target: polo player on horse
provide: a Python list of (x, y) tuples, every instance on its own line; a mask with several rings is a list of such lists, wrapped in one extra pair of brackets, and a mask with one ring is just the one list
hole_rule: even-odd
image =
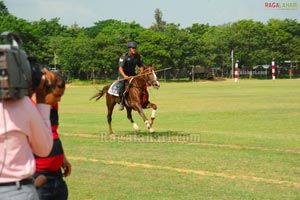
[(124, 104), (125, 94), (127, 92), (124, 92), (125, 86), (125, 81), (129, 80), (131, 77), (137, 75), (136, 70), (136, 66), (138, 66), (140, 71), (143, 71), (144, 67), (143, 68), (144, 65), (141, 59), (141, 55), (137, 53), (137, 46), (136, 42), (132, 41), (128, 43), (128, 52), (122, 55), (119, 60), (119, 71), (118, 78), (124, 80), (119, 81), (119, 89), (120, 105), (119, 109), (121, 112), (124, 108)]

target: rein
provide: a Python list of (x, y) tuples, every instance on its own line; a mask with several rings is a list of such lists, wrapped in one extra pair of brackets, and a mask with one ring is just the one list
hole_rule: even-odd
[[(128, 87), (131, 87), (143, 89), (147, 83), (148, 81), (143, 77), (144, 75), (149, 76), (147, 75), (154, 72), (152, 71), (150, 72), (149, 72), (137, 75), (132, 77), (129, 82)], [(141, 77), (144, 81), (145, 82), (142, 86), (138, 86), (131, 82), (136, 78), (139, 77)], [(153, 82), (153, 81), (154, 80), (150, 81)]]
[[(139, 74), (131, 77), (133, 78), (145, 75), (152, 73), (152, 70), (151, 72), (143, 73), (145, 74)], [(154, 71), (155, 73), (158, 72), (168, 70), (173, 68), (171, 67), (167, 68), (161, 69), (160, 70), (156, 70)], [(119, 79), (116, 81), (122, 81), (127, 79)]]

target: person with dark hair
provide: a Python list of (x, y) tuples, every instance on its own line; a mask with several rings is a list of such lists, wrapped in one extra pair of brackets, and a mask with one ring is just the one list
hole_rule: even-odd
[(50, 106), (46, 104), (46, 100), (45, 100), (47, 93), (43, 84), (47, 81), (44, 75), (36, 91), (37, 103), (35, 106), (27, 95), (17, 100), (8, 100), (0, 101), (0, 200), (39, 200), (34, 183), (34, 181), (32, 177), (35, 171), (35, 162), (33, 153), (41, 157), (48, 156), (51, 150), (53, 143), (51, 132), (49, 116), (50, 114)]
[(141, 58), (142, 58), (140, 54), (137, 53), (137, 46), (136, 42), (132, 41), (130, 43), (129, 41), (127, 48), (128, 48), (128, 52), (122, 55), (119, 60), (119, 73), (118, 78), (122, 80), (119, 81), (119, 91), (120, 105), (119, 109), (120, 111), (124, 109), (124, 100), (125, 96), (124, 91), (125, 85), (125, 81), (130, 79), (133, 76), (137, 75), (136, 70), (137, 65), (142, 72), (144, 65)]
[(49, 93), (46, 97), (46, 103), (51, 105), (51, 111), (50, 116), (52, 132), (53, 140), (53, 147), (49, 156), (45, 157), (40, 157), (37, 155), (35, 156), (36, 164), (36, 172), (34, 176), (36, 177), (36, 185), (38, 189), (38, 193), (41, 200), (68, 200), (68, 190), (67, 185), (63, 178), (69, 176), (71, 172), (71, 165), (67, 159), (64, 153), (63, 147), (58, 134), (57, 130), (59, 125), (58, 108), (58, 103), (61, 99), (64, 94), (65, 88), (65, 82), (63, 78), (57, 73), (48, 71), (48, 73), (46, 74), (48, 82), (46, 83), (46, 87)]

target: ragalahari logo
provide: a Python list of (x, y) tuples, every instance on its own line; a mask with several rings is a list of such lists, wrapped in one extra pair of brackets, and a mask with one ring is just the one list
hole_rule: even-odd
[(284, 9), (291, 10), (298, 9), (299, 6), (297, 2), (265, 2), (264, 5), (265, 8), (270, 9)]

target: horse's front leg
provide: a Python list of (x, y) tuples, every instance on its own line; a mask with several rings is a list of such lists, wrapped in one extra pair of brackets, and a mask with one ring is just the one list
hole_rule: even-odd
[(134, 130), (139, 131), (140, 131), (140, 130), (139, 126), (135, 123), (132, 117), (132, 109), (127, 107), (126, 106), (127, 116), (128, 120), (132, 123)]
[(144, 121), (147, 127), (149, 132), (152, 133), (154, 132), (154, 129), (152, 128), (151, 121), (150, 123), (144, 113), (141, 105), (136, 105), (135, 107), (137, 111)]
[(152, 108), (151, 120), (150, 121), (151, 125), (153, 125), (156, 115), (157, 108), (156, 104), (149, 102), (147, 106), (145, 107), (148, 108)]

